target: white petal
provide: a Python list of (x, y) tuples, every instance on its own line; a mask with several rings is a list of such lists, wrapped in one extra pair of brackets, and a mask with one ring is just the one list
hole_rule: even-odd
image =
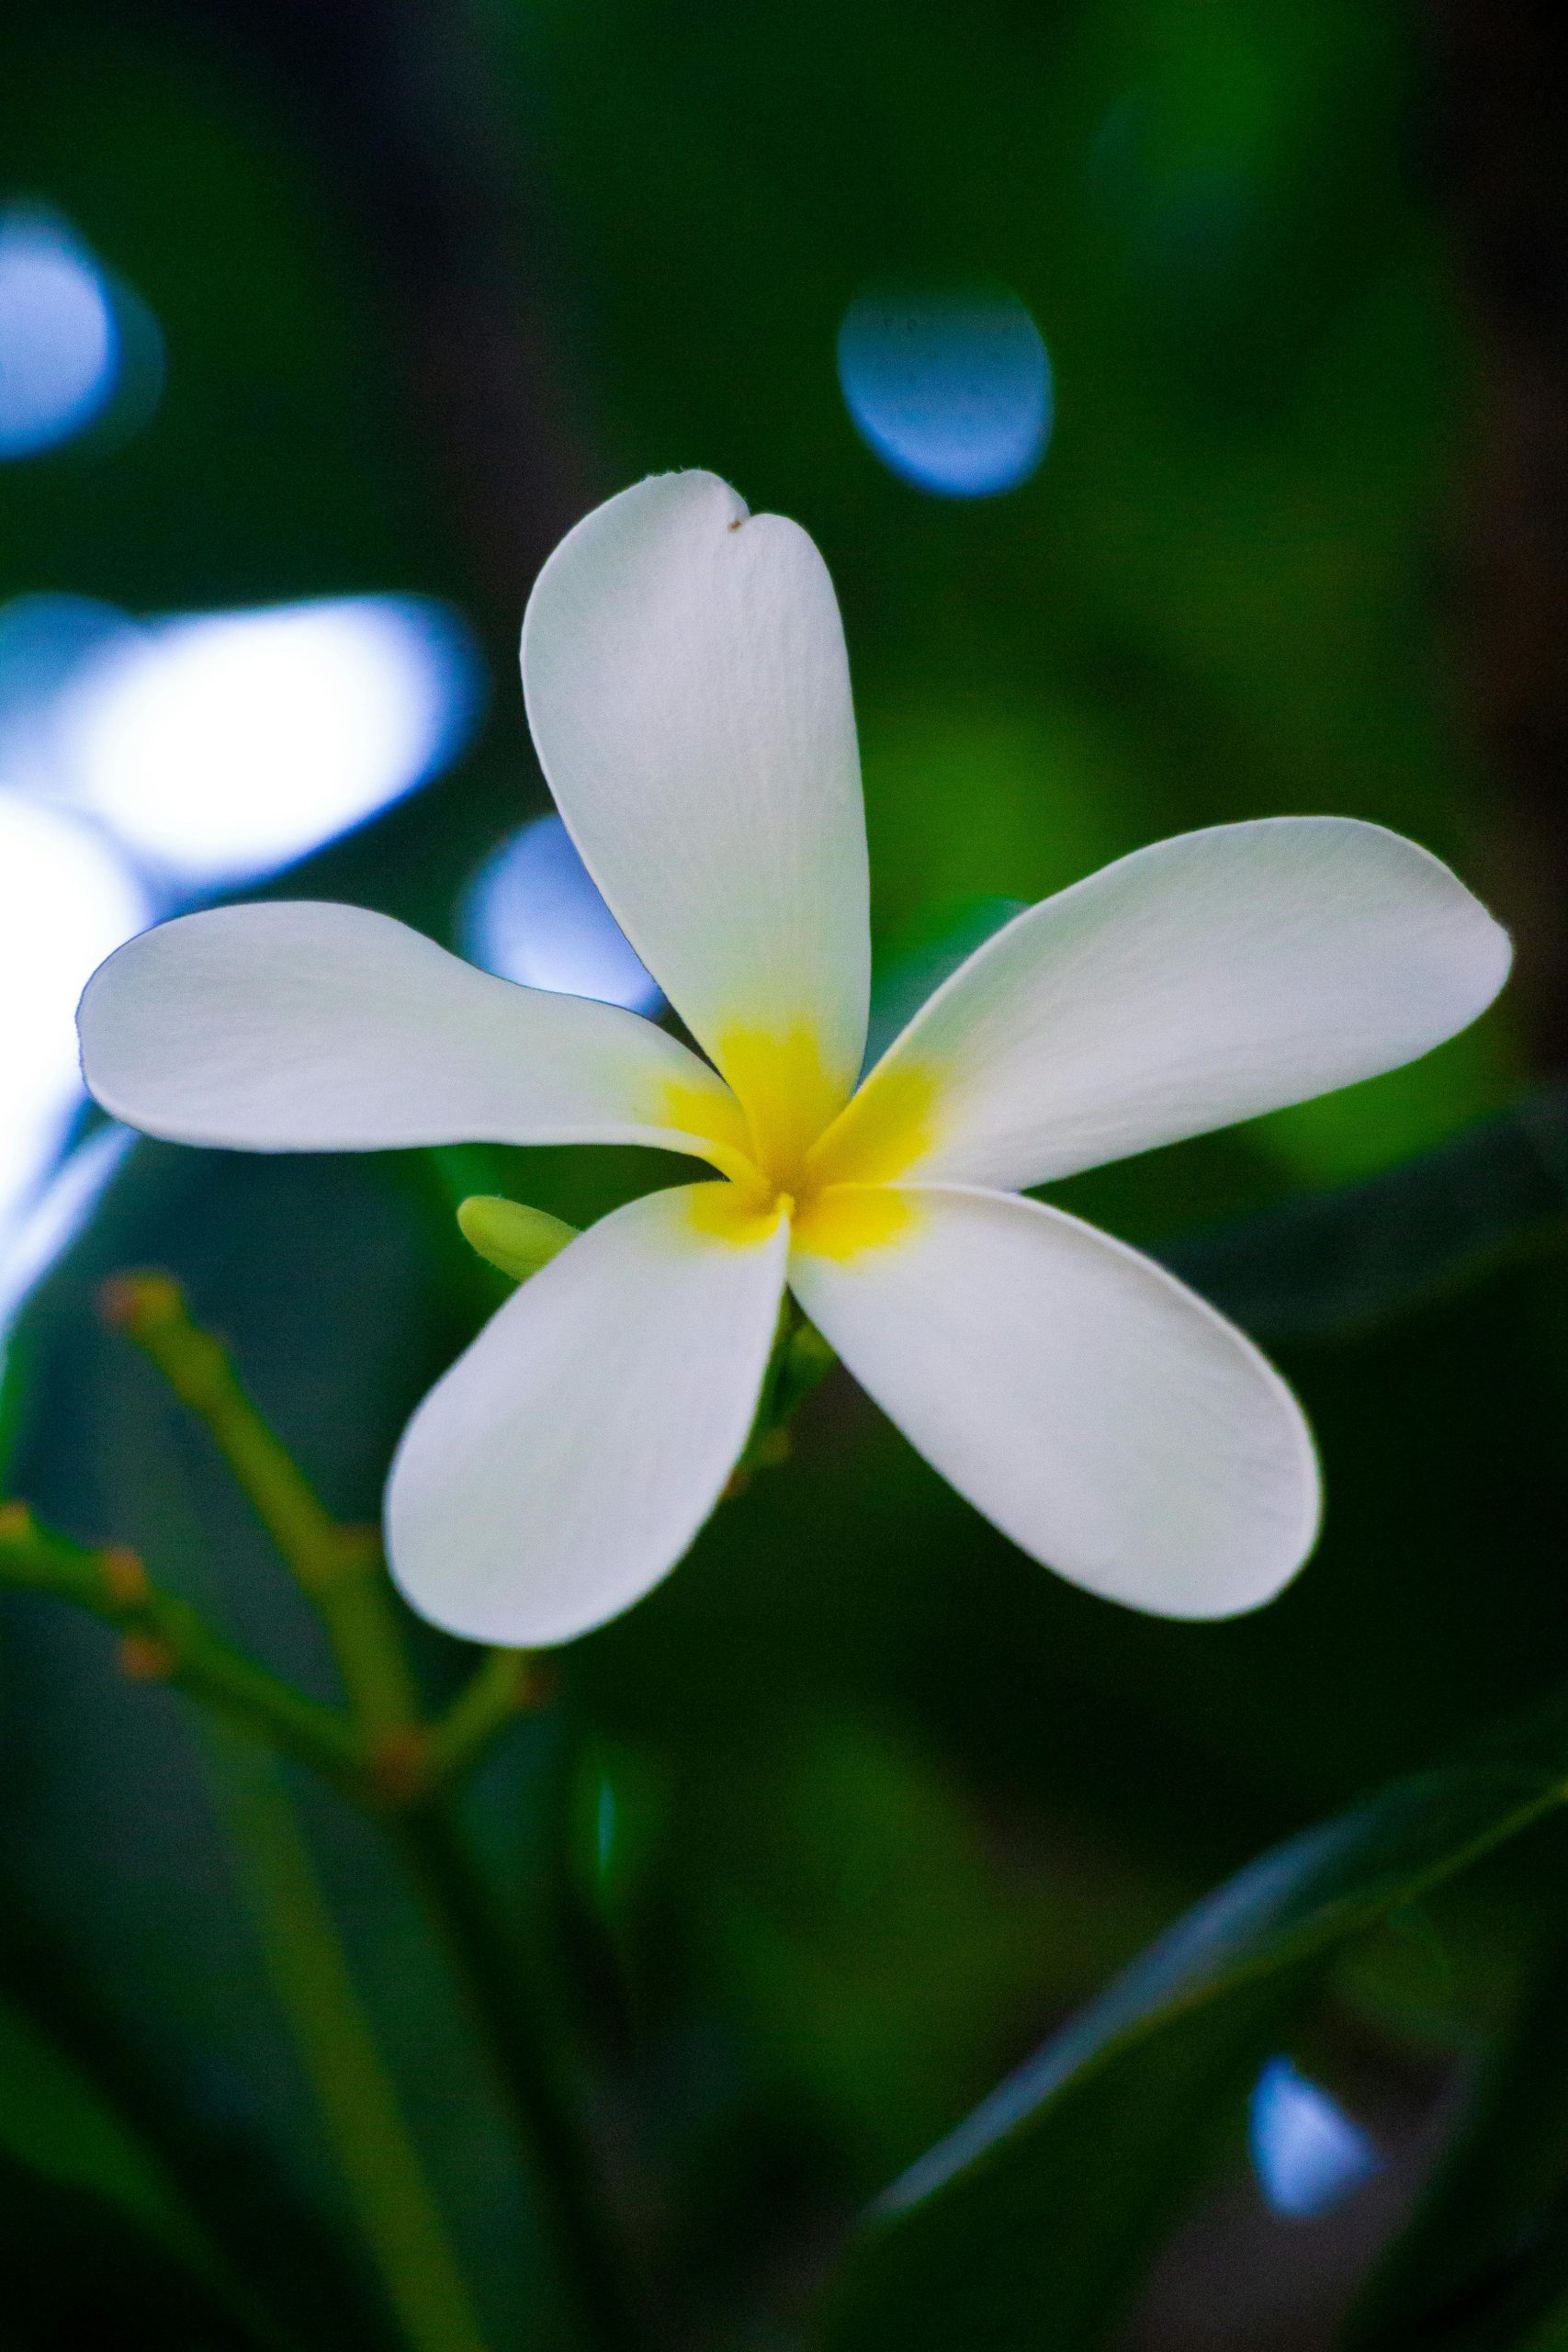
[(85, 1079), (98, 1102), (130, 1125), (177, 1141), (264, 1150), (371, 1149), (463, 1140), (513, 1142), (625, 1141), (707, 1153), (675, 1114), (711, 1112), (718, 1129), (739, 1112), (713, 1074), (674, 1039), (620, 1008), (526, 989), (478, 971), (401, 923), (367, 910), (320, 902), (269, 902), (195, 913), (142, 934), (112, 956), (89, 982), (78, 1014)]
[(1303, 1560), (1315, 1536), (1320, 1496), (1312, 1438), (1292, 1393), (1250, 1342), (1201, 1300), (1139, 1253), (1057, 1211), (1017, 1196), (961, 1187), (888, 1187), (908, 1222), (839, 1259), (795, 1249), (789, 1279), (807, 1313), (877, 1403), (950, 1482), (1024, 1551), (1100, 1596), (1170, 1618), (1220, 1618), (1271, 1599)]
[(799, 526), (776, 515), (757, 516), (716, 476), (694, 471), (650, 478), (598, 508), (575, 527), (545, 566), (530, 600), (523, 632), (523, 679), (536, 746), (567, 825), (619, 924), (703, 1046), (745, 1098), (758, 1040), (805, 1039), (818, 1067), (821, 1101), (829, 1113), (853, 1085), (863, 1048), (870, 970), (863, 815), (847, 663), (834, 591), (819, 554)]
[(784, 1219), (758, 1220), (747, 1239), (717, 1238), (701, 1214), (720, 1187), (701, 1184), (654, 1193), (614, 1213), (553, 1260), (507, 1303), (416, 1410), (396, 1454), (388, 1492), (387, 1530), (391, 1571), (412, 1606), (441, 1625), (474, 1639), (525, 1647), (565, 1641), (623, 1611), (676, 1565), (716, 1503), (750, 1430), (776, 1323), (788, 1239)]
[(1019, 916), (975, 954), (932, 997), (886, 1056), (840, 1131), (847, 1145), (855, 1123), (874, 1114), (882, 1086), (918, 1110), (924, 1144), (892, 1174), (1010, 1186), (1035, 1184), (1312, 1097), (1413, 1060), (1473, 1021), (1503, 986), (1512, 954), (1506, 934), (1442, 863), (1404, 838), (1368, 823), (1333, 818), (1285, 818), (1220, 827), (1169, 839), (1126, 857)]

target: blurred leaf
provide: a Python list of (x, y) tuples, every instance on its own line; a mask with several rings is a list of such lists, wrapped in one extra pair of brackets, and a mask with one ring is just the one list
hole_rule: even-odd
[(1150, 808), (1146, 779), (1108, 727), (1080, 704), (1039, 689), (1026, 700), (958, 689), (923, 697), (903, 688), (862, 699), (865, 797), (872, 857), (874, 930), (898, 934), (923, 922), (933, 929), (942, 910), (1007, 893), (1021, 907), (1070, 885), (1161, 831), (1159, 814)]
[(1468, 2111), (1408, 2225), (1387, 2250), (1356, 2306), (1343, 2339), (1348, 2352), (1498, 2352), (1525, 2342), (1528, 2330), (1568, 2289), (1568, 1943), (1557, 1934), (1474, 2086)]
[(1010, 2348), (1032, 2341), (1041, 2313), (1049, 2312), (1052, 2352), (1101, 2343), (1134, 2298), (1145, 2263), (1191, 2198), (1194, 2183), (1213, 2161), (1224, 2123), (1237, 2108), (1301, 1996), (1302, 1980), (1293, 1974), (1244, 1984), (1223, 2009), (1179, 2013), (1152, 2047), (1080, 2084), (1064, 2085), (1048, 2132), (1022, 2161), (998, 2164), (909, 2218), (884, 2221), (880, 2239), (863, 2241), (831, 2303), (822, 2341), (836, 2352), (867, 2352), (895, 2341), (912, 2352), (953, 2343)]
[(870, 1066), (900, 1032), (930, 995), (980, 945), (1024, 909), (1024, 900), (986, 895), (962, 900), (934, 912), (875, 960), (865, 1063)]
[(726, 1842), (728, 1869), (705, 1898), (705, 1935), (732, 2012), (747, 2018), (781, 2099), (801, 2099), (833, 2120), (859, 2180), (873, 2182), (923, 2144), (956, 2103), (996, 2072), (1004, 2019), (1015, 2037), (1037, 2025), (1043, 1951), (1052, 1945), (1051, 1891), (1011, 1886), (987, 1849), (981, 1822), (925, 1756), (860, 1722), (807, 1722), (783, 1739), (766, 1774), (750, 1785), (728, 1823), (710, 1806), (705, 1832)]
[(1404, 1309), (1428, 1295), (1479, 1278), (1515, 1255), (1559, 1243), (1568, 1235), (1568, 1087), (1541, 1088), (1497, 1117), (1358, 1184), (1294, 1201), (1218, 1230), (1185, 1237), (1159, 1252), (1165, 1262), (1256, 1336), (1269, 1340), (1323, 1338)]
[[(0, 1883), (0, 1997), (75, 2067), (158, 2171), (222, 2266), (223, 2289), (245, 2335), (305, 2352), (351, 2340), (371, 2348), (384, 2340), (371, 2287), (249, 2128), (250, 2117), (214, 2072), (151, 2064), (91, 1986), (64, 1943), (42, 1928), (9, 1874)], [(18, 2315), (30, 2300), (57, 2323), (43, 2329), (49, 2346), (99, 2333), (98, 2306), (126, 2292), (125, 2270), (135, 2267), (152, 2300), (191, 2309), (200, 2346), (212, 2342), (213, 2288), (133, 2222), (75, 2185), (51, 2182), (18, 2161), (9, 2165), (0, 2250), (7, 2318), (32, 2342)], [(18, 2199), (25, 2179), (35, 2183), (30, 2213)]]
[(840, 2352), (899, 2342), (906, 2349), (1024, 2341), (1048, 2311), (1054, 2352), (1100, 2343), (1137, 2285), (1139, 2258), (1151, 2251), (1205, 2158), (1210, 2133), (1270, 2046), (1306, 1979), (1345, 1939), (1549, 1815), (1568, 1795), (1568, 1694), (1469, 1758), (1392, 1784), (1345, 1814), (1259, 1859), (1185, 1917), (1104, 1994), (884, 2195), (848, 2253), (820, 2341)]
[(87, 2194), (116, 2209), (137, 2230), (211, 2288), (223, 2280), (223, 2266), (158, 2161), (74, 2061), (7, 1999), (0, 1995), (0, 2146), (13, 2160), (53, 2183)]

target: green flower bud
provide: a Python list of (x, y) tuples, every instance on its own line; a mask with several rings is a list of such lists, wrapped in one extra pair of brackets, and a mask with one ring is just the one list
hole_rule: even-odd
[(575, 1238), (579, 1229), (542, 1210), (499, 1196), (475, 1195), (464, 1199), (457, 1210), (457, 1221), (465, 1238), (479, 1256), (518, 1283), (527, 1280)]

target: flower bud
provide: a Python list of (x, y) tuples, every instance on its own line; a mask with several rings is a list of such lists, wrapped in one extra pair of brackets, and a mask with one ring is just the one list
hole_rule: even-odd
[(499, 1196), (476, 1195), (466, 1198), (457, 1209), (457, 1221), (465, 1238), (479, 1256), (515, 1281), (525, 1282), (575, 1238), (579, 1229), (542, 1210)]

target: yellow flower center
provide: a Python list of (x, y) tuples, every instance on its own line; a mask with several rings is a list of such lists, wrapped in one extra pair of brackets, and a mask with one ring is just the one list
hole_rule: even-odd
[(824, 1070), (815, 1037), (801, 1028), (779, 1036), (741, 1030), (726, 1036), (718, 1059), (732, 1093), (719, 1104), (698, 1090), (671, 1085), (662, 1106), (665, 1120), (701, 1138), (725, 1181), (698, 1190), (693, 1210), (704, 1230), (740, 1244), (759, 1240), (782, 1215), (791, 1220), (798, 1246), (841, 1260), (905, 1234), (917, 1214), (908, 1195), (891, 1188), (930, 1144), (935, 1085), (929, 1072), (907, 1065), (871, 1077), (848, 1101)]

